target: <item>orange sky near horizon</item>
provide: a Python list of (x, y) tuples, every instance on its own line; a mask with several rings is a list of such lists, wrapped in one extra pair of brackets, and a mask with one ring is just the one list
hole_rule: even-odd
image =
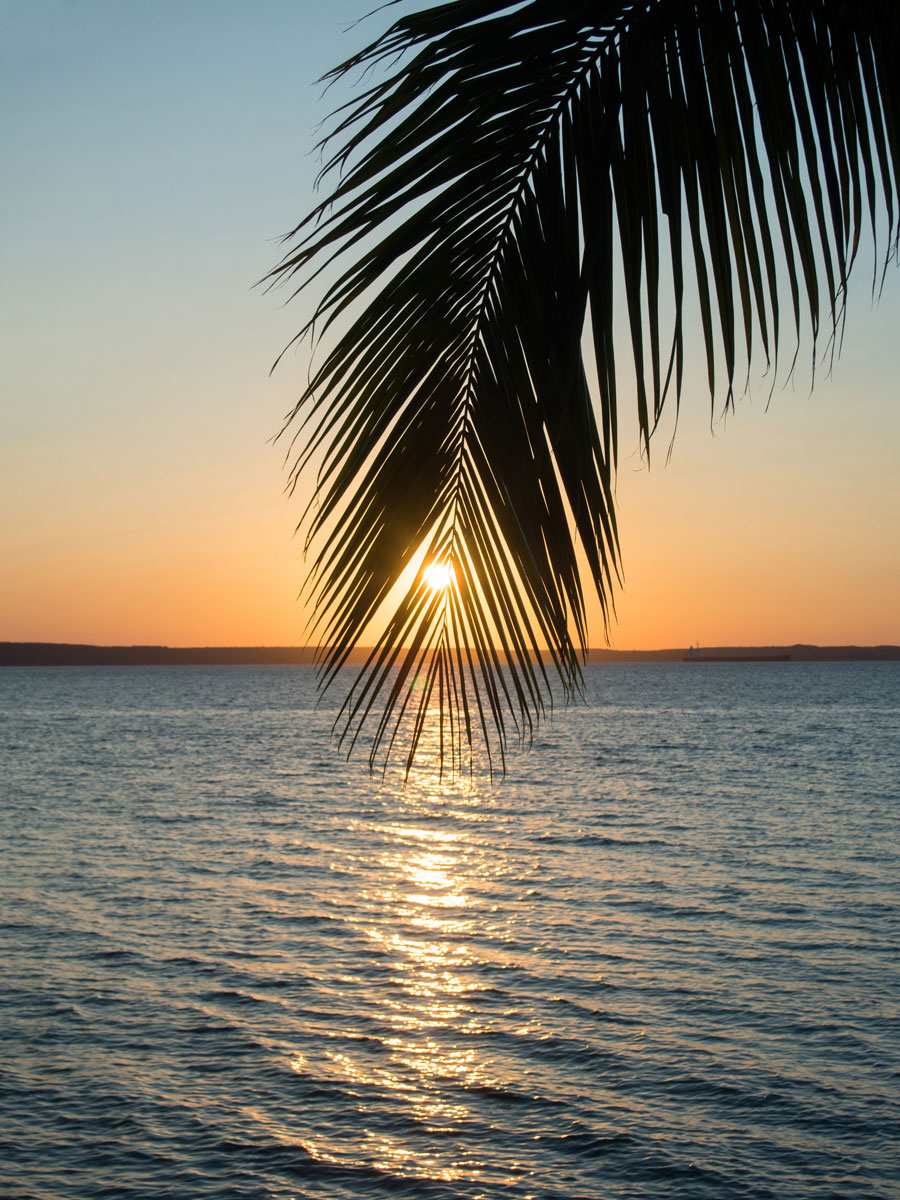
[[(297, 40), (282, 35), (298, 21), (295, 5), (270, 0), (251, 9), (222, 10), (209, 4), (113, 9), (97, 0), (66, 8), (37, 0), (9, 18), (0, 84), (8, 120), (0, 133), (10, 186), (3, 199), (4, 323), (9, 340), (2, 367), (0, 505), (0, 640), (169, 645), (303, 645), (308, 615), (297, 599), (303, 581), (302, 542), (291, 534), (304, 502), (285, 498), (284, 445), (270, 443), (307, 375), (307, 350), (291, 351), (271, 378), (268, 367), (304, 320), (302, 304), (251, 287), (279, 257), (277, 239), (312, 204), (316, 128), (333, 104), (312, 81), (379, 27), (379, 17), (345, 34), (342, 27), (369, 9), (348, 1), (347, 21), (306, 15)], [(880, 305), (870, 305), (871, 249), (853, 278), (845, 345), (830, 377), (822, 370), (810, 395), (808, 367), (772, 392), (759, 380), (728, 419), (711, 422), (702, 360), (689, 375), (671, 461), (665, 463), (671, 424), (658, 432), (649, 473), (624, 436), (617, 491), (625, 576), (610, 642), (618, 650), (725, 644), (900, 644), (900, 493), (897, 464), (900, 445), (900, 277), (892, 266)], [(595, 606), (590, 641), (604, 644)]]

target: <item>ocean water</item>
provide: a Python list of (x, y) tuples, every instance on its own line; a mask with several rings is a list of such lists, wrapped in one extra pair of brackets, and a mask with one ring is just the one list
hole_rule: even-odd
[(12, 669), (0, 672), (2, 990), (0, 994), (0, 1194), (7, 1200), (192, 1197), (600, 1200), (607, 1198), (883, 1198), (900, 1196), (900, 815), (900, 663), (591, 666), (585, 705), (560, 713), (499, 785), (380, 781), (330, 748), (330, 709), (318, 709), (308, 667)]

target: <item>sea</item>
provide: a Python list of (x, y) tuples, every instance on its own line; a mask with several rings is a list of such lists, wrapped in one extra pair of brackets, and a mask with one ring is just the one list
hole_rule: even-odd
[(402, 1197), (430, 1200), (787, 1200), (900, 1198), (900, 662), (590, 665), (582, 704), (558, 708), (503, 778), (369, 775), (364, 757), (347, 760), (330, 739), (336, 699), (318, 703), (310, 667), (11, 668), (0, 671), (0, 971), (0, 1195), (6, 1200), (206, 1200), (367, 1200)]

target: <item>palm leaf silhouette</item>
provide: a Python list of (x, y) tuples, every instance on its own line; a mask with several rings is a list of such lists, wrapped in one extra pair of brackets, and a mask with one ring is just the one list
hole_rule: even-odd
[[(510, 738), (528, 738), (559, 680), (566, 696), (578, 690), (587, 632), (579, 553), (609, 621), (619, 561), (613, 497), (621, 373), (614, 329), (621, 308), (630, 337), (629, 373), (645, 452), (667, 398), (677, 405), (683, 389), (686, 295), (698, 304), (712, 404), (732, 404), (736, 373), (761, 357), (775, 370), (784, 326), (794, 347), (839, 333), (848, 277), (865, 223), (883, 237), (884, 263), (897, 248), (900, 110), (898, 6), (869, 0), (528, 0), (454, 0), (402, 18), (329, 78), (374, 70), (379, 77), (335, 115), (322, 174), (330, 193), (290, 235), (289, 251), (269, 279), (321, 290), (314, 317), (299, 335), (320, 339), (319, 360), (287, 425), (295, 434), (291, 481), (318, 462), (316, 497), (304, 516), (322, 685), (329, 686), (405, 569), (422, 559), (413, 582), (395, 606), (339, 715), (337, 730), (351, 748), (371, 722), (370, 763), (401, 747), (409, 770), (430, 712), (437, 715), (440, 758), (457, 767), (477, 742), (502, 769)], [(434, 560), (452, 565), (456, 582), (441, 593), (428, 589), (423, 571)]]

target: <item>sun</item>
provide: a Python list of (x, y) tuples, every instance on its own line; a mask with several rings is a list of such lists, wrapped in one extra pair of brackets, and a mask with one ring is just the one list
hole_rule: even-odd
[(455, 573), (452, 565), (444, 563), (434, 562), (424, 569), (424, 580), (427, 586), (435, 593), (447, 590), (455, 581)]

